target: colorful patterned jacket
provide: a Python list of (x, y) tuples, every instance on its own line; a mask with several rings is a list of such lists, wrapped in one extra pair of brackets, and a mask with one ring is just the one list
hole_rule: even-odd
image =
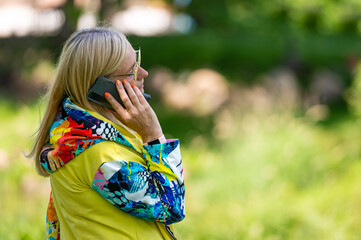
[(185, 193), (182, 162), (180, 154), (179, 140), (169, 140), (164, 144), (144, 145), (139, 135), (125, 126), (114, 124), (95, 112), (87, 111), (75, 105), (67, 97), (58, 113), (50, 131), (50, 141), (44, 147), (40, 155), (41, 164), (51, 173), (50, 179), (52, 190), (47, 215), (47, 239), (84, 239), (175, 239), (171, 223), (180, 222), (185, 216), (185, 210), (184, 199)]

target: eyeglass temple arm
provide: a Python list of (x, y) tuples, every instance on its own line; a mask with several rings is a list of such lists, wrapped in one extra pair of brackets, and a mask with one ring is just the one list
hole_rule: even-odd
[(127, 74), (115, 75), (109, 76), (112, 77), (124, 76), (128, 76), (135, 75), (134, 73), (131, 73)]

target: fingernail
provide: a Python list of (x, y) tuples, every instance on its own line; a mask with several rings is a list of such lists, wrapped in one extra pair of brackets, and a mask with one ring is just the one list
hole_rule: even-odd
[(126, 80), (123, 80), (123, 84), (126, 84)]
[(112, 110), (111, 109), (107, 109), (108, 111), (112, 113)]
[(134, 85), (131, 85), (132, 88), (134, 88)]
[(108, 98), (109, 97), (109, 93), (107, 92), (105, 92), (105, 97)]
[(117, 85), (120, 85), (121, 83), (118, 79), (116, 82)]

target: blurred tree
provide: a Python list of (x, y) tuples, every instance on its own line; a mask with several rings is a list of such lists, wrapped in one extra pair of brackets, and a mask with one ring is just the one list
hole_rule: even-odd
[(123, 0), (100, 0), (101, 4), (100, 3), (100, 8), (98, 14), (100, 22), (101, 21), (110, 21), (111, 16), (110, 15), (114, 13), (117, 9), (119, 9), (123, 2)]
[(225, 0), (212, 1), (206, 0), (200, 0), (196, 1), (192, 1), (192, 2), (187, 9), (187, 13), (193, 16), (196, 21), (198, 27), (202, 29), (203, 28), (219, 31), (225, 31), (229, 30), (229, 14), (227, 9)]
[(357, 117), (361, 117), (361, 64), (359, 63), (358, 62), (355, 71), (355, 76), (350, 87), (346, 92), (346, 100), (348, 103), (350, 107), (351, 112), (357, 116)]
[[(0, 64), (0, 75), (1, 93), (6, 96), (26, 99), (32, 96), (37, 89), (32, 82), (24, 81), (23, 70), (35, 67), (37, 63), (45, 58), (54, 62), (60, 51), (60, 47), (70, 34), (75, 30), (78, 19), (81, 13), (81, 9), (74, 7), (74, 0), (68, 0), (61, 8), (65, 16), (65, 21), (57, 35), (53, 36), (32, 36), (16, 37), (14, 36), (7, 38), (0, 39)], [(36, 57), (30, 60), (26, 53), (30, 51), (33, 52)]]
[[(317, 0), (311, 1), (275, 0), (268, 1), (252, 0), (162, 0), (171, 6), (174, 13), (181, 13), (192, 17), (195, 22), (195, 28), (189, 34), (177, 34), (148, 37), (129, 36), (132, 41), (139, 45), (145, 46), (148, 52), (144, 62), (148, 68), (158, 65), (164, 65), (176, 71), (184, 69), (196, 69), (202, 67), (210, 67), (237, 81), (252, 81), (254, 76), (275, 66), (285, 64), (300, 73), (305, 73), (305, 64), (310, 72), (313, 68), (326, 67), (338, 65), (343, 67), (350, 53), (356, 57), (361, 55), (359, 28), (361, 15), (355, 10), (361, 8), (361, 2), (357, 0), (345, 0), (331, 1)], [(36, 61), (31, 61), (25, 56), (29, 49), (36, 52), (36, 56), (48, 57), (54, 63), (64, 41), (76, 28), (78, 20), (84, 10), (74, 5), (74, 0), (68, 0), (61, 8), (65, 16), (65, 21), (57, 36), (40, 36), (12, 37), (0, 40), (0, 82), (4, 93), (9, 93), (8, 89), (12, 89), (20, 87), (27, 89), (22, 73), (22, 69), (30, 69), (36, 65)], [(115, 12), (127, 4), (134, 3), (120, 0), (100, 0), (100, 7), (96, 13), (100, 21), (109, 21)]]
[(359, 26), (361, 18), (361, 14), (356, 12), (354, 13), (343, 17), (340, 22), (341, 32), (344, 33), (357, 33), (359, 30)]

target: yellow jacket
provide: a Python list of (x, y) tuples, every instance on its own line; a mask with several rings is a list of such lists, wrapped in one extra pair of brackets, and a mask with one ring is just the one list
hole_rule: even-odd
[(50, 141), (44, 148), (40, 157), (42, 165), (51, 173), (50, 178), (52, 193), (48, 208), (47, 219), (47, 239), (77, 240), (82, 239), (176, 239), (171, 224), (182, 220), (185, 216), (183, 168), (178, 140), (171, 140), (166, 143), (144, 146), (139, 136), (124, 126), (116, 125), (94, 112), (86, 111), (73, 104), (69, 99), (65, 99), (62, 108), (55, 120), (50, 133)]

